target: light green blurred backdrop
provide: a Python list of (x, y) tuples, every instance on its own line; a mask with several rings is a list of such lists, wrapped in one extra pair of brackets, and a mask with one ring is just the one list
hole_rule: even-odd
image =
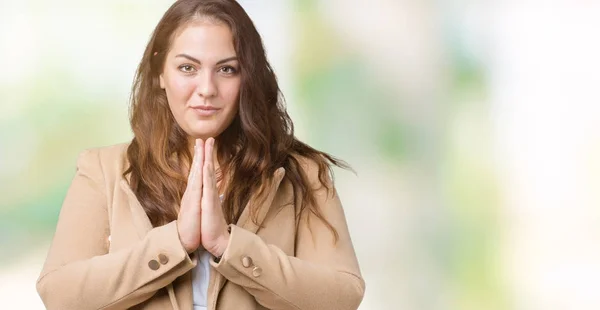
[[(598, 309), (600, 298), (595, 289), (600, 285), (599, 218), (600, 151), (599, 62), (600, 43), (594, 36), (600, 9), (595, 3), (569, 3), (546, 6), (540, 0), (526, 4), (487, 1), (329, 0), (240, 0), (262, 34), (299, 137), (314, 146), (348, 161), (359, 174), (338, 170), (335, 176), (368, 289), (361, 309), (465, 309)], [(0, 0), (0, 301), (17, 309), (44, 309), (35, 291), (35, 282), (46, 254), (64, 195), (74, 173), (77, 154), (84, 149), (129, 141), (128, 98), (133, 75), (151, 31), (172, 1), (16, 1)]]

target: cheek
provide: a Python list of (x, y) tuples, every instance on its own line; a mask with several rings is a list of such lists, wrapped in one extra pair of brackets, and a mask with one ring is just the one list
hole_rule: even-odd
[(240, 82), (232, 80), (223, 84), (220, 90), (221, 92), (221, 97), (225, 107), (225, 113), (223, 116), (225, 117), (225, 121), (228, 125), (238, 112), (239, 106), (238, 107), (240, 87)]
[(239, 95), (240, 89), (240, 82), (239, 80), (237, 81), (230, 81), (230, 83), (227, 83), (223, 88), (223, 97), (230, 103), (232, 103), (237, 104), (237, 100)]
[(165, 78), (166, 90), (168, 97), (169, 101), (177, 101), (178, 104), (182, 100), (186, 101), (190, 97), (193, 92), (195, 87), (189, 78), (178, 76), (169, 76)]

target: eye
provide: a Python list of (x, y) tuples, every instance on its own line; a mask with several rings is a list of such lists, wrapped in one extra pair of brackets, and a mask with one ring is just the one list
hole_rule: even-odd
[(185, 64), (178, 67), (179, 70), (185, 73), (191, 73), (195, 71), (195, 69), (192, 65), (188, 64)]
[(237, 73), (238, 72), (237, 69), (231, 66), (225, 66), (221, 68), (220, 67), (220, 71), (226, 74), (227, 75), (232, 75)]

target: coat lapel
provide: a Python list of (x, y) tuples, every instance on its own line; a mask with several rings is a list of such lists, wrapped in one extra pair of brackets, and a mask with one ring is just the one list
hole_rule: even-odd
[(153, 227), (145, 211), (136, 196), (133, 192), (126, 179), (121, 179), (120, 185), (122, 189), (126, 194), (132, 217), (132, 221), (136, 229), (138, 236), (141, 241), (145, 236)]
[[(278, 189), (281, 181), (285, 174), (285, 169), (282, 166), (275, 171), (268, 185), (262, 195), (253, 197), (251, 197), (248, 203), (242, 212), (236, 224), (236, 225), (254, 233), (256, 233), (270, 208)], [(254, 204), (261, 201), (264, 201), (261, 207), (257, 209), (256, 224), (252, 219), (250, 209), (252, 204)]]

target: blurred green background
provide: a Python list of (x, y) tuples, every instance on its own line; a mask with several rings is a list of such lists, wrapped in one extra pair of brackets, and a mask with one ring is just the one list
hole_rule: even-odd
[[(331, 0), (241, 0), (264, 39), (270, 59), (279, 78), (299, 138), (350, 163), (358, 174), (337, 169), (336, 180), (368, 290), (360, 309), (470, 310), (491, 309), (599, 309), (600, 253), (597, 246), (600, 239), (600, 145), (599, 42), (594, 29), (600, 29), (600, 5), (589, 1), (547, 5), (539, 0), (522, 3), (485, 1)], [(75, 171), (76, 156), (84, 149), (128, 141), (131, 137), (128, 121), (128, 100), (133, 74), (152, 30), (172, 1), (0, 1), (0, 263), (0, 300), (19, 309), (44, 309), (35, 291), (35, 282), (51, 241), (61, 204)]]

